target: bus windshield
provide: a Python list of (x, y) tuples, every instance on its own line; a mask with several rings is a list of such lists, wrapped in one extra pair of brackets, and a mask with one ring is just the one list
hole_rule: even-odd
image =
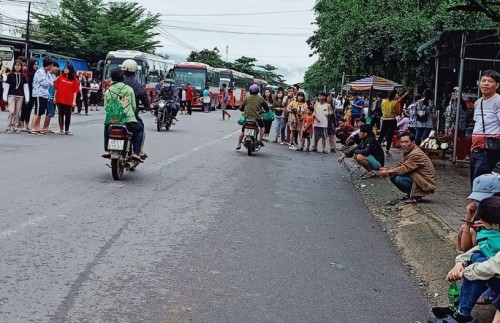
[(175, 70), (175, 81), (176, 85), (180, 85), (189, 83), (197, 90), (202, 90), (205, 88), (207, 80), (206, 73), (206, 69), (194, 69), (190, 68), (176, 67)]
[(0, 59), (1, 57), (3, 61), (4, 60), (9, 61), (13, 59), (13, 54), (14, 54), (12, 50), (10, 50), (0, 49)]
[[(104, 72), (104, 80), (110, 78), (110, 74), (112, 70), (116, 68), (120, 68), (121, 64), (122, 64), (123, 60), (107, 60), (110, 62), (106, 64)], [(135, 79), (141, 84), (144, 82), (143, 77), (142, 66), (142, 62), (136, 62), (138, 63), (138, 67), (137, 71), (135, 75)]]

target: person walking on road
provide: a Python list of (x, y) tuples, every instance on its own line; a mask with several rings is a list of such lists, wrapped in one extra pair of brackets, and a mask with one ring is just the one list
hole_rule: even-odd
[(500, 150), (488, 149), (485, 144), (488, 137), (500, 140), (500, 96), (497, 92), (500, 85), (500, 74), (492, 70), (486, 70), (481, 74), (480, 87), (482, 97), (474, 103), (474, 127), (472, 135), (472, 142), (470, 158), (470, 179), (471, 185), (476, 177), (493, 171), (500, 159)]
[(222, 100), (221, 104), (222, 120), (223, 122), (225, 119), (225, 115), (227, 115), (229, 120), (231, 116), (226, 110), (228, 104), (229, 96), (227, 86), (228, 85), (224, 83), (223, 85), (222, 83)]

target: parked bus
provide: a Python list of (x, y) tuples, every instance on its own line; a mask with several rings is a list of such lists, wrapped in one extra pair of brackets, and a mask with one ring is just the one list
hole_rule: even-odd
[(172, 67), (173, 61), (167, 60), (160, 56), (150, 54), (138, 51), (128, 50), (117, 50), (115, 51), (110, 51), (107, 55), (104, 64), (99, 63), (99, 67), (103, 67), (102, 79), (103, 91), (105, 91), (109, 85), (110, 81), (110, 74), (111, 70), (120, 67), (123, 62), (127, 59), (132, 59), (136, 61), (138, 65), (138, 69), (136, 73), (135, 77), (140, 83), (144, 85), (152, 102), (156, 95), (155, 87), (158, 83), (160, 78), (166, 79), (169, 71)]
[(175, 64), (173, 74), (176, 87), (177, 86), (187, 85), (189, 82), (194, 90), (194, 98), (191, 105), (193, 107), (199, 107), (203, 110), (202, 93), (206, 86), (209, 86), (209, 89), (212, 100), (212, 106), (217, 106), (219, 102), (219, 94), (220, 90), (219, 86), (220, 78), (220, 74), (218, 70), (204, 63), (192, 62), (182, 62), (184, 63)]
[[(253, 84), (253, 76), (248, 74), (229, 69), (225, 69), (219, 68), (220, 76), (220, 86), (221, 88), (223, 83), (227, 84), (229, 92), (229, 96), (228, 105), (230, 105), (234, 108), (238, 108), (241, 104), (246, 96), (248, 88)], [(219, 101), (221, 101), (223, 97), (219, 96)]]
[(11, 70), (13, 69), (14, 59), (14, 47), (10, 46), (2, 45), (0, 45), (0, 58), (2, 58), (3, 62), (3, 66), (10, 69)]

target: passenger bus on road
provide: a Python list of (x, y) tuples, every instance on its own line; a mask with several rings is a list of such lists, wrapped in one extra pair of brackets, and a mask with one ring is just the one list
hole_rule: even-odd
[[(253, 84), (253, 76), (248, 74), (233, 70), (227, 69), (219, 68), (220, 76), (220, 89), (224, 83), (227, 84), (228, 90), (230, 90), (230, 94), (228, 102), (228, 105), (230, 105), (234, 108), (238, 108), (241, 104), (246, 96), (248, 88)], [(222, 99), (221, 94), (219, 97), (219, 101), (223, 100)]]
[(206, 86), (209, 86), (209, 89), (212, 101), (211, 106), (217, 106), (219, 102), (219, 94), (220, 90), (219, 86), (220, 80), (220, 74), (218, 70), (206, 64), (197, 62), (184, 62), (174, 65), (173, 74), (175, 85), (179, 87), (190, 83), (194, 90), (194, 98), (191, 104), (191, 107), (197, 107), (203, 110), (202, 93)]
[(98, 67), (103, 68), (102, 78), (103, 92), (106, 90), (110, 83), (110, 74), (111, 70), (120, 67), (123, 62), (127, 59), (132, 59), (137, 62), (138, 68), (135, 77), (140, 83), (144, 85), (152, 102), (156, 96), (155, 86), (158, 84), (160, 78), (166, 79), (169, 71), (173, 65), (173, 61), (167, 60), (160, 56), (133, 50), (116, 50), (108, 53), (104, 62), (100, 62)]
[(10, 69), (11, 70), (13, 69), (14, 59), (14, 47), (10, 46), (2, 45), (0, 45), (0, 58), (2, 58), (3, 62), (3, 66)]

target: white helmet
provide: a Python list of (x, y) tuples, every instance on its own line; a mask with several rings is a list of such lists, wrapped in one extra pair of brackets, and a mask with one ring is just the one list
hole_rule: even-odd
[(127, 72), (135, 73), (137, 70), (137, 62), (131, 59), (126, 59), (121, 65), (121, 67), (122, 71)]

